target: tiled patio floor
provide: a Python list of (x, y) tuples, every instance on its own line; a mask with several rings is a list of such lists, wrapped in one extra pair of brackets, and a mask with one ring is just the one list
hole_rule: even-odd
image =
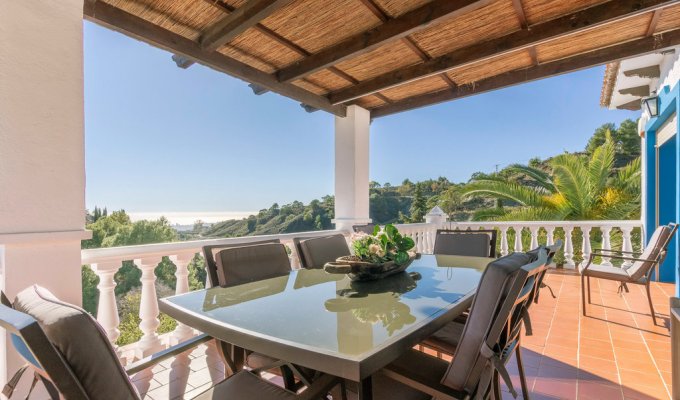
[[(532, 399), (595, 399), (600, 400), (633, 399), (669, 399), (671, 390), (671, 365), (669, 331), (669, 297), (674, 291), (674, 285), (653, 283), (652, 290), (659, 326), (653, 326), (643, 286), (630, 285), (630, 292), (619, 296), (614, 282), (592, 280), (593, 304), (588, 306), (588, 317), (581, 316), (580, 299), (580, 277), (572, 272), (561, 272), (557, 270), (549, 274), (545, 281), (555, 290), (558, 299), (553, 299), (546, 289), (541, 294), (540, 303), (532, 308), (531, 315), (535, 335), (523, 338), (523, 357)], [(146, 399), (161, 400), (181, 398), (191, 398), (223, 378), (224, 367), (213, 347), (203, 345), (193, 351), (162, 363), (133, 377), (135, 384)], [(509, 365), (516, 389), (520, 387), (516, 372), (515, 361), (511, 360)], [(512, 398), (506, 391), (504, 398)]]

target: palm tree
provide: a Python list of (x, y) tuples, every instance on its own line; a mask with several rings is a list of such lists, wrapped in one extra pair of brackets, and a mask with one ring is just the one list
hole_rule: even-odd
[[(473, 218), (479, 220), (531, 221), (536, 220), (615, 220), (639, 217), (641, 189), (640, 178), (640, 158), (635, 159), (617, 171), (613, 169), (615, 158), (615, 146), (609, 135), (606, 141), (594, 150), (589, 158), (583, 155), (565, 153), (548, 161), (548, 172), (536, 166), (512, 165), (505, 170), (513, 175), (509, 179), (498, 175), (484, 176), (474, 179), (462, 190), (467, 197), (485, 197), (499, 200), (500, 207), (478, 211)], [(510, 203), (510, 207), (502, 207), (503, 202)]]

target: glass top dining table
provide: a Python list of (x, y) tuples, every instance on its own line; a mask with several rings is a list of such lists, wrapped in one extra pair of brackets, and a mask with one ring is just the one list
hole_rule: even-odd
[(411, 264), (406, 272), (376, 281), (352, 282), (344, 275), (329, 274), (322, 270), (294, 270), (287, 275), (230, 287), (216, 287), (165, 298), (160, 301), (160, 310), (181, 322), (231, 344), (316, 370), (358, 382), (366, 379), (463, 312), (469, 307), (485, 267), (492, 259), (484, 257), (424, 255)]

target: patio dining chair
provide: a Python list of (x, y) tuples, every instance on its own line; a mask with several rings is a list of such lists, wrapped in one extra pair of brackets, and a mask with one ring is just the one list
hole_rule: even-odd
[[(461, 315), (421, 343), (423, 345), (436, 351), (439, 358), (443, 354), (453, 357), (456, 351), (462, 335), (465, 325), (467, 321), (468, 315)], [(529, 317), (529, 310), (532, 304), (538, 302), (538, 296), (542, 287), (543, 280), (548, 270), (547, 266), (551, 263), (552, 259), (556, 253), (562, 246), (562, 242), (558, 240), (554, 245), (548, 246), (542, 246), (527, 253), (531, 260), (536, 260), (543, 249), (547, 250), (547, 259), (544, 266), (539, 271), (536, 275), (535, 283), (527, 300), (522, 306), (521, 314), (524, 324), (525, 332), (527, 336), (532, 336), (531, 321)], [(517, 356), (519, 373), (523, 387), (526, 385), (525, 380), (525, 374), (521, 360), (521, 356), (518, 352)], [(526, 391), (523, 391), (524, 398), (528, 399)]]
[(496, 248), (497, 234), (495, 230), (450, 230), (438, 229), (436, 233), (434, 248), (434, 254), (470, 256), (486, 257), (496, 257)]
[[(586, 286), (588, 304), (591, 304), (590, 277), (615, 281), (619, 282), (619, 292), (628, 291), (627, 284), (636, 284), (645, 286), (651, 314), (654, 325), (657, 324), (651, 293), (651, 276), (655, 268), (662, 264), (667, 254), (667, 249), (678, 228), (677, 223), (670, 223), (666, 225), (661, 225), (654, 232), (643, 252), (639, 253), (617, 250), (594, 249), (590, 255), (587, 263), (581, 271), (581, 280), (583, 315), (586, 316)], [(593, 262), (596, 257), (632, 262), (630, 266), (617, 267), (610, 265), (594, 264)]]
[(351, 255), (351, 253), (344, 235), (339, 234), (320, 237), (308, 237), (294, 238), (293, 240), (302, 268), (309, 269), (322, 268), (328, 262), (334, 262), (339, 257)]
[[(469, 316), (460, 334), (460, 344), (450, 362), (411, 348), (395, 361), (374, 375), (372, 384), (374, 398), (397, 400), (454, 399), (487, 399), (493, 393), (495, 398), (500, 398), (500, 380), (504, 381), (511, 393), (517, 395), (505, 367), (513, 352), (517, 353), (519, 362), (520, 333), (523, 322), (522, 311), (531, 298), (539, 273), (547, 266), (548, 250), (542, 249), (537, 252), (537, 260), (525, 253), (514, 253), (491, 262), (483, 273)], [(526, 394), (526, 383), (521, 379), (522, 389)]]
[[(211, 339), (205, 334), (140, 360), (125, 368), (121, 364), (103, 329), (92, 316), (77, 306), (62, 302), (44, 288), (32, 286), (18, 294), (11, 308), (5, 301), (0, 307), (0, 326), (12, 335), (12, 342), (28, 365), (19, 371), (33, 370), (36, 379), (45, 382), (51, 399), (86, 400), (142, 400), (140, 395), (128, 377)], [(225, 399), (298, 399), (303, 400), (320, 398), (338, 382), (337, 378), (322, 374), (300, 395), (261, 379), (251, 371), (242, 370), (194, 397), (199, 400)], [(19, 372), (6, 386), (3, 392), (9, 398), (22, 376)]]
[[(232, 286), (289, 274), (291, 270), (290, 260), (283, 244), (278, 240), (262, 241), (244, 244), (237, 244), (204, 246), (203, 250), (209, 277), (213, 286)], [(300, 385), (295, 382), (295, 372), (287, 365), (277, 366), (281, 361), (263, 354), (238, 348), (229, 343), (218, 341), (218, 347), (225, 361), (232, 373), (238, 372), (244, 365), (254, 369), (265, 370), (272, 366), (274, 372), (282, 376), (287, 388), (294, 389)]]

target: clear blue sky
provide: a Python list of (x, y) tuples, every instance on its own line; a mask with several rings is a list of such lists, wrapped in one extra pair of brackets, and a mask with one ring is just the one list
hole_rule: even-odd
[[(85, 21), (85, 98), (87, 205), (91, 210), (95, 205), (138, 212), (159, 211), (254, 211), (276, 202), (282, 204), (297, 200), (306, 202), (333, 192), (334, 173), (333, 116), (321, 111), (308, 114), (294, 101), (275, 94), (253, 95), (246, 83), (199, 65), (184, 70), (176, 67), (166, 52)], [(495, 164), (525, 163), (532, 157), (547, 157), (561, 152), (582, 150), (594, 129), (602, 124), (637, 117), (636, 113), (601, 109), (598, 102), (604, 69), (600, 67), (378, 119), (371, 125), (370, 174), (372, 180), (397, 184), (407, 177), (413, 181), (444, 176), (455, 182), (466, 181), (474, 171), (493, 171)]]

